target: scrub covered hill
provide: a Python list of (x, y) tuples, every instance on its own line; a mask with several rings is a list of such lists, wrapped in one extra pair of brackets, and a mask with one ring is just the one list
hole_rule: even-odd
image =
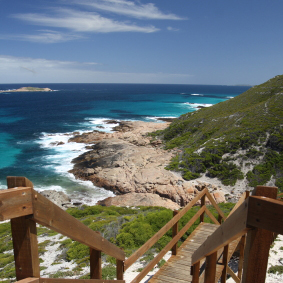
[(174, 120), (166, 130), (157, 132), (151, 135), (162, 137), (168, 149), (177, 148), (179, 153), (174, 157), (167, 169), (181, 172), (184, 179), (191, 180), (199, 177), (204, 174), (212, 178), (217, 177), (225, 185), (235, 185), (236, 181), (245, 179), (249, 186), (263, 185), (268, 182), (277, 186), (283, 191), (283, 75), (275, 77), (264, 83), (253, 87), (239, 96), (224, 102), (219, 103), (211, 107), (185, 114)]

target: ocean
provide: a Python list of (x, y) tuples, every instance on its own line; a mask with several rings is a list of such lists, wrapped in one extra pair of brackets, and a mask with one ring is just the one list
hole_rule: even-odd
[(101, 188), (96, 187), (90, 182), (75, 180), (74, 176), (68, 172), (72, 167), (72, 159), (86, 151), (84, 144), (74, 143), (67, 143), (73, 132), (83, 132), (95, 130), (110, 132), (114, 125), (104, 123), (108, 119), (125, 120), (157, 121), (158, 117), (177, 117), (185, 113), (197, 110), (199, 106), (208, 107), (212, 105), (232, 98), (249, 89), (245, 86), (191, 85), (126, 84), (20, 84), (0, 84), (0, 90), (17, 89), (24, 86), (47, 87), (55, 91), (49, 92), (8, 92), (0, 93), (0, 189), (6, 189), (6, 176), (25, 176), (33, 182), (35, 189), (40, 190), (49, 189), (63, 191), (71, 196), (72, 200), (82, 202), (89, 205), (94, 205), (98, 201), (114, 194)]

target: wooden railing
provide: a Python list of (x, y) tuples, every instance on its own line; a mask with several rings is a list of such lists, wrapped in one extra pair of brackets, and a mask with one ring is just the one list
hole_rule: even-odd
[[(150, 239), (141, 247), (125, 261), (124, 269), (126, 270), (134, 263), (147, 251), (167, 232), (173, 227), (172, 239), (162, 250), (130, 283), (136, 283), (140, 282), (157, 263), (163, 258), (166, 253), (172, 249), (172, 253), (173, 255), (177, 253), (177, 244), (180, 239), (196, 221), (199, 217), (201, 222), (203, 222), (205, 213), (211, 218), (214, 223), (220, 225), (221, 221), (226, 219), (224, 214), (216, 203), (214, 199), (208, 191), (207, 189), (204, 189), (189, 203), (180, 211), (174, 211), (174, 217), (164, 226)], [(201, 199), (201, 208), (189, 221), (179, 232), (178, 229), (178, 221)], [(218, 221), (208, 209), (205, 204), (206, 196), (218, 213)]]
[[(222, 249), (221, 263), (224, 267), (222, 273), (221, 282), (225, 282), (228, 272), (236, 282), (253, 282), (262, 283), (265, 279), (269, 247), (274, 238), (274, 233), (283, 234), (283, 201), (276, 200), (277, 194), (277, 188), (271, 187), (258, 187), (254, 195), (249, 197), (249, 192), (244, 193), (227, 218), (218, 206), (206, 188), (202, 191), (188, 204), (182, 210), (173, 212), (173, 218), (139, 249), (126, 260), (124, 252), (119, 248), (104, 238), (98, 233), (92, 230), (35, 191), (31, 182), (24, 177), (7, 177), (8, 189), (0, 191), (0, 221), (11, 219), (11, 224), (16, 272), (17, 282), (26, 283), (100, 283), (124, 282), (123, 273), (147, 251), (166, 233), (172, 228), (172, 239), (164, 248), (130, 283), (140, 282), (147, 274), (164, 256), (171, 249), (173, 256), (177, 254), (177, 243), (199, 217), (200, 222), (204, 222), (204, 214), (208, 215), (219, 227), (195, 252), (192, 257), (193, 283), (199, 282), (200, 264), (201, 260), (206, 259), (204, 282), (214, 282), (217, 260), (217, 252)], [(90, 279), (56, 279), (40, 278), (40, 274), (36, 222), (90, 247)], [(117, 280), (102, 280), (101, 263), (101, 251), (117, 259)], [(228, 245), (235, 239), (239, 240), (240, 257), (239, 262), (238, 275), (234, 274), (227, 264)], [(198, 201), (202, 205), (197, 212), (179, 232), (178, 227), (178, 222)], [(206, 197), (218, 212), (218, 219), (216, 219), (206, 206)]]
[[(274, 233), (283, 234), (283, 205), (282, 201), (276, 200), (277, 194), (277, 188), (273, 187), (268, 187), (258, 186), (255, 191), (253, 196), (247, 198), (243, 196), (240, 203), (235, 208), (232, 213), (227, 219), (194, 253), (192, 257), (193, 269), (192, 267), (193, 279), (192, 283), (199, 283), (199, 277), (200, 261), (206, 257), (205, 278), (204, 283), (209, 283), (214, 282), (217, 262), (217, 251), (225, 247), (234, 240), (247, 234), (245, 253), (245, 257), (242, 249), (240, 257), (244, 258), (244, 265), (242, 259), (239, 263), (243, 269), (243, 274), (236, 276), (232, 271), (227, 268), (233, 279), (237, 282), (248, 283), (252, 282), (261, 283), (265, 282), (266, 271), (270, 246), (274, 238)], [(221, 282), (226, 282), (226, 272), (222, 276)]]
[[(33, 189), (33, 184), (26, 177), (7, 177), (8, 189), (0, 191), (0, 221), (11, 219), (11, 224), (17, 281), (18, 280), (23, 283), (31, 282), (48, 283), (62, 283), (66, 282), (83, 283), (100, 283), (125, 282), (123, 279), (123, 268), (125, 257), (124, 252), (119, 248), (104, 238), (98, 233), (92, 230), (70, 215), (57, 206)], [(36, 222), (81, 243), (87, 245), (90, 249), (90, 280), (80, 279), (52, 279), (40, 278), (38, 247), (37, 239)], [(117, 280), (102, 280), (101, 263), (101, 252), (116, 258), (117, 264)]]

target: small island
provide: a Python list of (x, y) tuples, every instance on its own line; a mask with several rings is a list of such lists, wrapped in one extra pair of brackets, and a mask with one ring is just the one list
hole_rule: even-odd
[(1, 93), (6, 92), (48, 92), (53, 91), (53, 90), (49, 88), (45, 88), (31, 87), (22, 87), (18, 89), (8, 90), (0, 90)]

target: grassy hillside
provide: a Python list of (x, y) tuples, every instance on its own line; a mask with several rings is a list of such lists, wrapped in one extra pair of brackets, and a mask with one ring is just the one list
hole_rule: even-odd
[(181, 149), (180, 153), (171, 162), (168, 169), (182, 172), (183, 177), (188, 180), (196, 178), (205, 173), (209, 177), (217, 177), (225, 185), (234, 185), (238, 179), (246, 178), (251, 186), (264, 184), (272, 178), (278, 187), (283, 190), (283, 75), (274, 78), (258, 86), (253, 87), (244, 93), (234, 98), (216, 105), (183, 115), (177, 119), (165, 130), (154, 134), (163, 138), (168, 149), (175, 148)]

